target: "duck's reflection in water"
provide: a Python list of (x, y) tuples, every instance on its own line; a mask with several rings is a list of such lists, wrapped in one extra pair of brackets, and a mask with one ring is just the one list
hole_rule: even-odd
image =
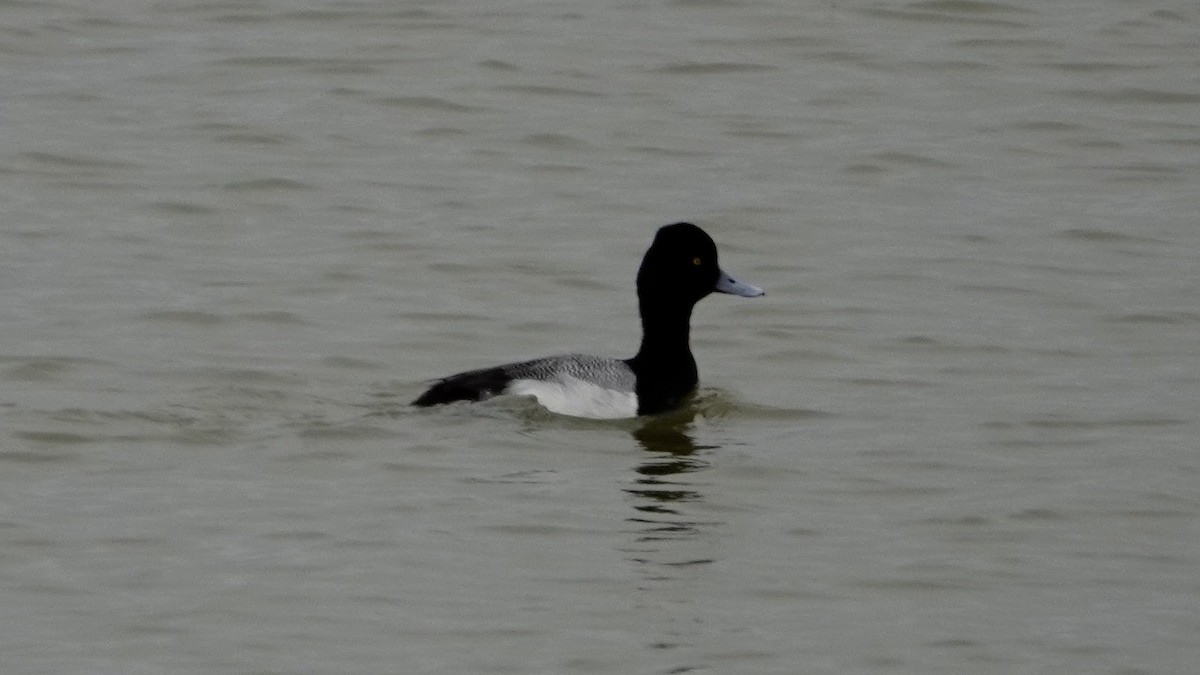
[(721, 523), (697, 519), (695, 512), (704, 499), (695, 475), (710, 466), (703, 456), (715, 446), (697, 445), (689, 432), (693, 415), (653, 419), (632, 433), (649, 456), (635, 468), (636, 476), (625, 492), (632, 497), (632, 505), (636, 513), (626, 520), (635, 526), (636, 540), (626, 551), (632, 561), (645, 565), (652, 578), (673, 578), (678, 568), (711, 563), (713, 559), (697, 549), (698, 535)]

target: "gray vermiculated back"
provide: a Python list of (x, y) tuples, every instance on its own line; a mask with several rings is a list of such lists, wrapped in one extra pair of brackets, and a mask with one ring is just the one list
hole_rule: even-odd
[(623, 360), (591, 355), (570, 354), (549, 357), (507, 365), (502, 367), (507, 374), (516, 379), (554, 380), (564, 376), (569, 376), (613, 390), (633, 392), (636, 387), (636, 375)]

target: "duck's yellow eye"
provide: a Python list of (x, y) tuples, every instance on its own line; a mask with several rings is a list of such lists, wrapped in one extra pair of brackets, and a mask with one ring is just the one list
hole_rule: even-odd
[(699, 266), (703, 263), (700, 257), (695, 257), (692, 262), (694, 266)]

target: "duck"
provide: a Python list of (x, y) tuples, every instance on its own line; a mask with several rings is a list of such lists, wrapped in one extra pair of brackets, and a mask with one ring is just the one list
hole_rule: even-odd
[(595, 419), (620, 419), (659, 414), (680, 407), (694, 392), (698, 383), (698, 369), (690, 347), (690, 319), (695, 304), (713, 292), (751, 298), (765, 295), (763, 288), (737, 280), (719, 266), (716, 243), (703, 229), (687, 221), (659, 227), (638, 269), (636, 285), (642, 332), (640, 347), (634, 357), (623, 359), (576, 353), (564, 354), (461, 372), (437, 380), (411, 404), (419, 408), (464, 401), (482, 401), (502, 394), (534, 397), (541, 406), (556, 414)]

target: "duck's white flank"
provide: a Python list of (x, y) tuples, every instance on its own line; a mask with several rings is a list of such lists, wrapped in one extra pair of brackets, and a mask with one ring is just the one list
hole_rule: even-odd
[(637, 417), (638, 404), (635, 392), (610, 389), (569, 375), (559, 374), (551, 380), (515, 379), (506, 387), (505, 392), (510, 394), (534, 396), (541, 405), (553, 412), (565, 415), (597, 419), (612, 419)]

